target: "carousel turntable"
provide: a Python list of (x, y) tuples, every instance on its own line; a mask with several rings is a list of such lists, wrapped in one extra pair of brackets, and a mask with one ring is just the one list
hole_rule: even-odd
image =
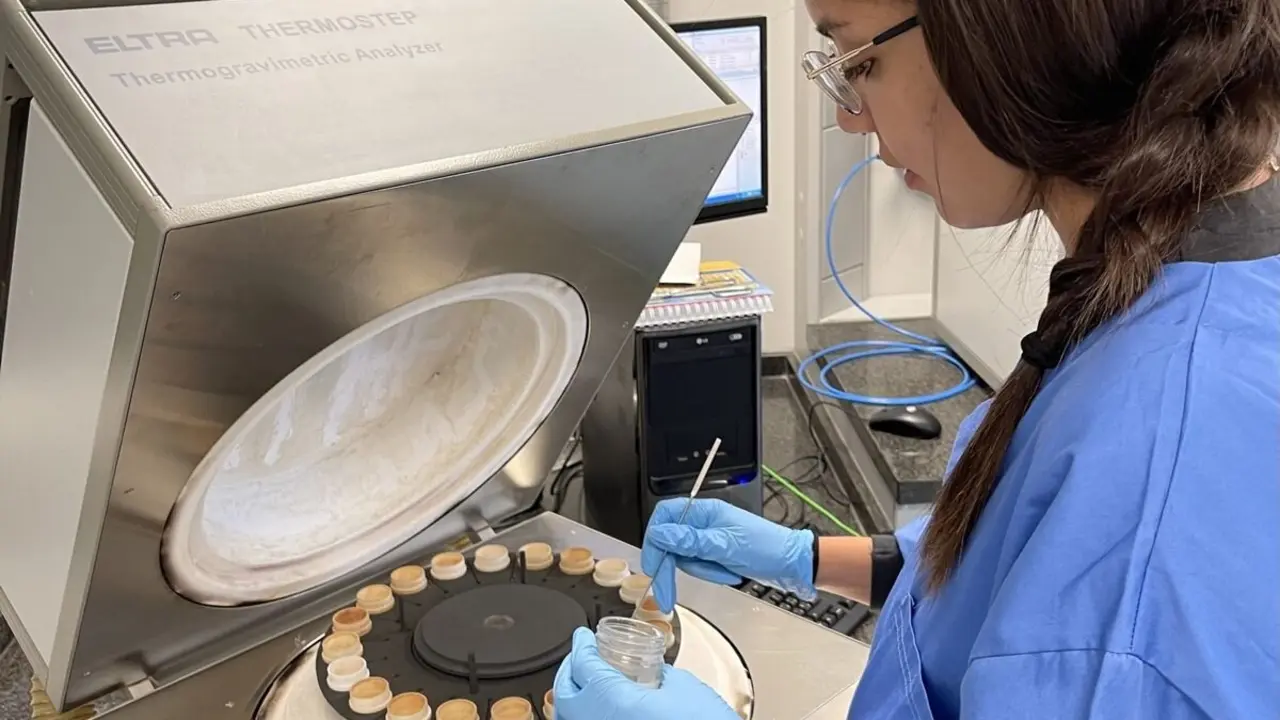
[[(483, 716), (504, 704), (529, 708), (529, 719), (547, 720), (553, 712), (551, 689), (560, 661), (569, 653), (571, 633), (578, 627), (595, 627), (602, 617), (630, 617), (649, 582), (646, 576), (629, 574), (626, 561), (617, 559), (565, 562), (572, 555), (592, 557), (586, 548), (568, 548), (548, 564), (529, 559), (551, 554), (550, 545), (534, 542), (513, 552), (495, 543), (475, 549), (470, 564), (461, 554), (445, 553), (432, 558), (429, 573), (415, 564), (391, 572), (390, 584), (368, 586), (357, 593), (355, 605), (336, 612), (324, 640), (308, 648), (276, 682), (258, 720), (368, 720), (374, 707), (396, 720), (395, 704), (422, 705), (420, 714), (406, 720), (424, 720), (426, 710), (470, 702)], [(750, 717), (752, 692), (747, 669), (726, 638), (701, 617), (684, 607), (665, 617), (651, 606), (641, 608), (640, 617), (660, 628), (669, 637), (665, 661), (694, 673), (720, 693), (744, 718)], [(356, 696), (364, 687), (378, 691), (379, 698), (365, 704)], [(439, 571), (443, 564), (464, 568), (460, 574)], [(508, 562), (494, 565), (494, 554)]]
[[(418, 713), (430, 702), (442, 720), (455, 708), (537, 713), (573, 628), (627, 610), (609, 584), (623, 573), (618, 562), (587, 566), (582, 554), (637, 566), (638, 551), (555, 515), (542, 515), (496, 535), (489, 529), (530, 507), (749, 121), (749, 111), (640, 0), (364, 0), (227, 0), (147, 4), (0, 1), (4, 147), (1, 256), (13, 251), (0, 357), (0, 459), (6, 490), (25, 501), (0, 505), (0, 546), (27, 550), (0, 554), (0, 608), (59, 710), (126, 688), (136, 698), (109, 713), (113, 720), (310, 720)], [(854, 685), (866, 648), (736, 591), (682, 578), (670, 656), (757, 720), (797, 720), (834, 701)], [(462, 558), (434, 555), (463, 537), (480, 546)], [(536, 542), (555, 549), (557, 561), (539, 570), (547, 553), (511, 553)], [(516, 65), (493, 48), (522, 48)]]

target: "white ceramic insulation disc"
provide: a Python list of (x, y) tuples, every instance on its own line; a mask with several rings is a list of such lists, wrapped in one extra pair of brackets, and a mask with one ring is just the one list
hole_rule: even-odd
[(430, 525), (497, 473), (525, 444), (557, 404), (577, 368), (586, 341), (588, 318), (578, 292), (558, 279), (534, 274), (505, 274), (457, 284), (407, 304), (351, 332), (288, 375), (238, 419), (197, 466), (170, 514), (162, 551), (167, 578), (176, 591), (194, 601), (212, 605), (235, 605), (274, 600), (316, 587), (390, 551)]

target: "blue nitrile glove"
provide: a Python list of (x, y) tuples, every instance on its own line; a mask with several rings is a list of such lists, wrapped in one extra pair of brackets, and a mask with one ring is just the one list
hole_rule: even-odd
[(811, 531), (790, 529), (719, 500), (695, 500), (683, 524), (678, 524), (688, 499), (677, 499), (659, 502), (650, 520), (643, 543), (642, 571), (654, 578), (653, 594), (663, 612), (671, 612), (676, 600), (675, 571), (677, 567), (691, 575), (713, 583), (736, 585), (745, 577), (796, 595), (806, 600), (816, 600), (814, 572), (814, 535)]
[(686, 671), (669, 666), (664, 667), (662, 686), (658, 689), (648, 689), (636, 683), (611, 666), (599, 656), (594, 634), (588, 628), (578, 628), (573, 637), (573, 649), (558, 670), (553, 690), (556, 720), (665, 720), (694, 717), (704, 720), (740, 720), (738, 716), (717, 693)]

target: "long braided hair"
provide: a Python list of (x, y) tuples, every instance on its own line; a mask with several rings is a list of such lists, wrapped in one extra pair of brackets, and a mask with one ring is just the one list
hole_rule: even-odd
[(923, 554), (931, 590), (939, 590), (960, 562), (965, 544), (997, 485), (1004, 458), (1018, 424), (1039, 391), (1043, 374), (1087, 334), (1123, 314), (1148, 290), (1164, 264), (1173, 258), (1203, 204), (1244, 188), (1274, 154), (1280, 131), (1280, 1), (1264, 0), (918, 0), (919, 13), (928, 48), (944, 89), (985, 146), (1002, 159), (1031, 173), (1036, 196), (1042, 199), (1055, 182), (1067, 181), (1096, 193), (1097, 203), (1074, 242), (1071, 254), (1052, 270), (1048, 302), (1035, 333), (1025, 341), (1023, 358), (1001, 389), (941, 493), (924, 542)]

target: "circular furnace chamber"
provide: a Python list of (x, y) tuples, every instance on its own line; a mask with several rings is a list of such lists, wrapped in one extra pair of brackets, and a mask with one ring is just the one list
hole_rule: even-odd
[(505, 274), (457, 284), (407, 304), (351, 332), (288, 375), (237, 420), (197, 466), (171, 513), (161, 548), (166, 576), (174, 591), (203, 604), (229, 606), (274, 600), (314, 588), (390, 551), (439, 519), (493, 476), (526, 444), (560, 399), (577, 368), (587, 338), (587, 310), (575, 289), (555, 278), (530, 274)]

